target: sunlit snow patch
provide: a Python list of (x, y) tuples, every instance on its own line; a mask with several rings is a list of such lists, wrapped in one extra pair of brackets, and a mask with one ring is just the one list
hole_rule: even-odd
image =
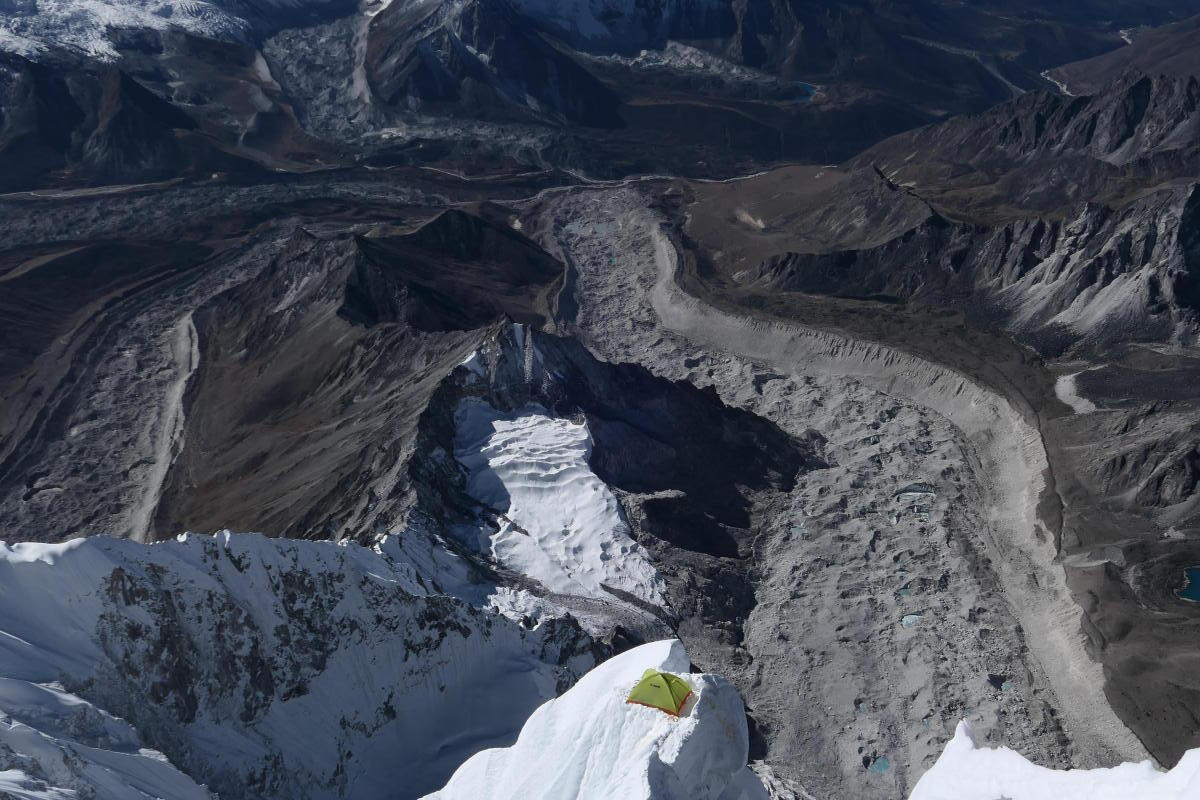
[(631, 539), (616, 497), (588, 466), (592, 442), (586, 423), (551, 417), (543, 407), (532, 404), (510, 412), (499, 411), (481, 400), (467, 399), (457, 408), (455, 456), (469, 469), (468, 490), (474, 498), (501, 515), (499, 529), (487, 537), (486, 545), (499, 562), (537, 580), (554, 592), (612, 600), (607, 586), (659, 606), (664, 603), (662, 582), (643, 549)]
[(463, 367), (476, 377), (484, 377), (486, 374), (486, 369), (481, 355), (479, 351), (473, 351), (468, 357), (461, 362), (459, 366)]
[(1158, 771), (1149, 761), (1122, 764), (1114, 768), (1060, 771), (1037, 766), (1009, 748), (980, 748), (975, 744), (969, 726), (964, 722), (959, 724), (954, 737), (935, 764), (918, 782), (908, 800), (996, 800), (1003, 797), (1012, 800), (1191, 800), (1200, 796), (1200, 749), (1188, 751), (1171, 772)]

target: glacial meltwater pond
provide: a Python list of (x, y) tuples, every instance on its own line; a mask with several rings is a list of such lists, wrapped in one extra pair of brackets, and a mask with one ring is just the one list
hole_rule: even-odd
[(1177, 596), (1184, 600), (1192, 602), (1200, 603), (1200, 564), (1186, 569), (1184, 586), (1177, 592)]

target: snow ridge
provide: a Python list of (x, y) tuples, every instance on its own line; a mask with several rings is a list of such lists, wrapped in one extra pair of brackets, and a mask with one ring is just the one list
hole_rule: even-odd
[[(482, 751), (461, 765), (445, 787), (422, 800), (536, 800), (621, 798), (625, 800), (764, 800), (773, 796), (747, 764), (748, 738), (744, 707), (735, 689), (720, 676), (687, 673), (691, 659), (679, 640), (666, 640), (634, 648), (596, 667), (563, 696), (545, 703), (530, 716), (513, 746)], [(1200, 748), (1186, 753), (1175, 768), (1164, 773), (1148, 761), (1103, 769), (1058, 771), (1035, 765), (1008, 748), (978, 748), (967, 723), (962, 721), (936, 764), (918, 782), (908, 800), (1188, 800), (1200, 796)], [(678, 719), (655, 709), (625, 703), (626, 696), (647, 668), (680, 674), (695, 692)], [(789, 796), (812, 797), (802, 790), (785, 786)]]
[[(652, 800), (766, 800), (767, 794), (755, 774), (747, 767), (748, 735), (743, 703), (732, 685), (716, 675), (687, 673), (691, 659), (678, 639), (645, 644), (615, 657), (588, 673), (566, 694), (541, 706), (527, 721), (513, 747), (481, 751), (460, 767), (443, 790), (428, 795), (425, 800), (546, 800), (553, 798)], [(692, 686), (696, 697), (686, 703), (679, 719), (655, 709), (625, 703), (626, 696), (648, 668), (680, 674)]]
[(1015, 800), (1189, 800), (1200, 796), (1200, 748), (1187, 752), (1175, 767), (1167, 772), (1158, 771), (1150, 761), (1122, 764), (1114, 768), (1058, 771), (1035, 765), (1008, 748), (981, 748), (977, 746), (968, 723), (960, 722), (953, 738), (935, 764), (918, 782), (908, 800), (995, 800), (1000, 797)]

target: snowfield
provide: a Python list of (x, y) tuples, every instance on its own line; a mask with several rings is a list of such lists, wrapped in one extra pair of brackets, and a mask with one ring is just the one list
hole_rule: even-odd
[[(172, 763), (225, 799), (262, 798), (416, 797), (441, 785), (463, 760), (481, 748), (509, 742), (530, 713), (595, 663), (591, 639), (568, 620), (545, 620), (532, 631), (502, 616), (421, 588), (433, 583), (418, 563), (398, 563), (404, 549), (387, 545), (390, 556), (360, 546), (228, 534), (188, 535), (152, 546), (99, 536), (59, 545), (0, 545), (0, 743), (0, 770), (5, 791), (45, 784), (45, 792), (18, 796), (55, 798), (54, 787), (101, 800), (147, 796), (189, 800), (206, 794), (172, 767)], [(168, 762), (141, 742), (167, 753)]]
[(199, 35), (217, 39), (237, 39), (244, 36), (249, 26), (241, 19), (212, 3), (196, 0), (181, 3), (174, 0), (39, 0), (36, 4), (30, 2), (23, 14), (19, 3), (11, 14), (0, 16), (0, 48), (34, 58), (47, 47), (65, 48), (104, 61), (115, 61), (119, 56), (109, 37), (109, 29), (140, 29), (163, 30), (169, 27), (176, 27)]
[(1200, 796), (1200, 749), (1188, 751), (1170, 772), (1159, 771), (1148, 761), (1124, 764), (1108, 769), (1075, 770), (1059, 771), (1034, 765), (1009, 748), (980, 748), (975, 744), (968, 724), (962, 721), (940, 758), (916, 785), (908, 800), (996, 800), (1003, 797), (1012, 800), (1193, 800)]
[(120, 57), (109, 36), (110, 29), (136, 29), (162, 30), (172, 26), (200, 36), (221, 40), (242, 40), (249, 35), (252, 25), (242, 16), (247, 14), (282, 15), (304, 8), (320, 8), (334, 5), (339, 0), (269, 0), (247, 5), (234, 0), (56, 0), (8, 3), (0, 16), (0, 49), (35, 58), (48, 47), (71, 50), (102, 61), (115, 61)]
[[(481, 751), (460, 767), (445, 788), (424, 800), (548, 800), (560, 798), (642, 800), (766, 800), (767, 793), (747, 765), (748, 737), (744, 707), (735, 688), (719, 676), (688, 673), (690, 658), (679, 640), (670, 640), (640, 646), (613, 658), (591, 671), (563, 696), (545, 703), (528, 719), (513, 747)], [(681, 674), (696, 692), (678, 719), (656, 709), (626, 703), (627, 695), (648, 667)]]
[(455, 457), (469, 470), (468, 491), (474, 498), (501, 515), (499, 528), (481, 543), (502, 564), (542, 583), (553, 592), (610, 600), (616, 599), (605, 587), (619, 589), (656, 606), (664, 606), (664, 584), (645, 552), (631, 537), (616, 496), (588, 467), (593, 442), (586, 423), (551, 417), (542, 406), (530, 405), (505, 413), (473, 397), (462, 402), (456, 413)]

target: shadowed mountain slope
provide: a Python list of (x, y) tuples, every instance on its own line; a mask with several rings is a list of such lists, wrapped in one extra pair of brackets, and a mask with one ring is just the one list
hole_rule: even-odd
[(1200, 16), (1177, 23), (1139, 32), (1130, 44), (1091, 59), (1073, 62), (1049, 71), (1048, 75), (1062, 85), (1064, 89), (1074, 95), (1094, 94), (1130, 74), (1152, 76), (1164, 75), (1172, 77), (1200, 77)]

